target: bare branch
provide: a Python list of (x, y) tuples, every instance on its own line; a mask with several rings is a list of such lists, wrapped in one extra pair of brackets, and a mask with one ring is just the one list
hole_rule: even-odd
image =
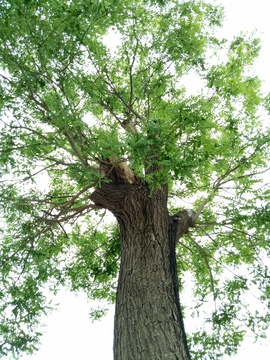
[(194, 224), (197, 221), (200, 215), (205, 207), (213, 198), (215, 194), (216, 190), (214, 187), (206, 199), (204, 200), (203, 201), (196, 212), (194, 217), (193, 218)]
[(120, 100), (130, 113), (133, 113), (135, 116), (137, 118), (141, 120), (142, 120), (142, 116), (137, 113), (134, 109), (133, 106), (130, 106), (121, 95), (114, 85), (107, 71), (105, 73), (108, 80), (106, 81), (105, 79), (105, 82), (109, 87), (110, 88), (113, 95), (117, 95), (115, 96)]

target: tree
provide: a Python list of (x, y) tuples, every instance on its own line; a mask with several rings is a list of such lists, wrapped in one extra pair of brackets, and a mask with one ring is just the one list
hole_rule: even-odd
[[(1, 214), (2, 218), (1, 243), (1, 288), (0, 355), (35, 351), (40, 333), (38, 327), (40, 316), (51, 309), (44, 292), (45, 286), (54, 293), (60, 285), (68, 286), (74, 291), (84, 290), (90, 298), (103, 298), (116, 303), (114, 354), (116, 360), (139, 359), (218, 359), (223, 353), (234, 354), (248, 329), (262, 335), (269, 323), (269, 271), (266, 263), (269, 253), (269, 186), (260, 181), (269, 163), (269, 131), (263, 121), (269, 111), (269, 97), (260, 92), (260, 81), (251, 70), (260, 48), (259, 40), (242, 34), (230, 42), (214, 36), (223, 19), (223, 9), (201, 1), (84, 1), (2, 0), (1, 5), (0, 29), (1, 97)], [(207, 315), (203, 329), (186, 337), (179, 295), (185, 288), (185, 281), (194, 283), (194, 315), (203, 313), (205, 302), (212, 298), (213, 312)], [(253, 313), (243, 299), (252, 292), (264, 305)], [(202, 87), (196, 94), (190, 94), (189, 74), (196, 76)], [(117, 224), (105, 222), (108, 211), (114, 215)]]

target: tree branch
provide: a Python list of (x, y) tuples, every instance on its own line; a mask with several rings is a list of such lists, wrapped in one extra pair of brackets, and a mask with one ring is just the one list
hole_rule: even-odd
[(238, 164), (233, 167), (233, 168), (229, 167), (226, 172), (217, 179), (214, 181), (212, 189), (208, 196), (204, 199), (196, 212), (196, 213), (193, 219), (194, 222), (196, 222), (206, 205), (212, 200), (216, 193), (220, 188), (223, 185), (231, 181), (234, 181), (243, 178), (258, 175), (267, 172), (270, 168), (265, 169), (260, 172), (250, 173), (245, 175), (241, 175), (236, 177), (225, 180), (229, 175), (237, 170), (255, 155), (259, 149), (257, 146), (254, 151), (249, 157), (245, 158), (245, 157), (241, 158)]
[(208, 270), (210, 278), (211, 288), (213, 295), (215, 306), (216, 308), (216, 297), (215, 290), (214, 279), (211, 267), (208, 260), (208, 257), (210, 257), (201, 245), (192, 238), (189, 233), (187, 235), (188, 237), (195, 245), (199, 250), (203, 256), (204, 260)]
[(194, 227), (194, 223), (195, 224), (193, 220), (195, 213), (193, 210), (189, 209), (186, 209), (182, 210), (170, 217), (171, 221), (170, 224), (174, 239), (175, 239), (175, 244), (183, 235), (188, 233), (190, 227)]

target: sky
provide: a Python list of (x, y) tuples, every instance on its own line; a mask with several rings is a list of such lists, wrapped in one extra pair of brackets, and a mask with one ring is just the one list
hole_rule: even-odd
[[(112, 360), (113, 332), (113, 322), (114, 312), (112, 307), (108, 314), (100, 321), (92, 323), (88, 315), (93, 302), (88, 302), (84, 295), (77, 296), (68, 292), (63, 290), (57, 297), (57, 301), (60, 305), (58, 310), (54, 312), (48, 317), (43, 319), (46, 324), (40, 350), (36, 355), (22, 357), (22, 360), (72, 360), (76, 359), (85, 360)], [(227, 18), (223, 31), (226, 37), (237, 35), (241, 30), (246, 31), (258, 30), (258, 35), (262, 40), (263, 45), (261, 55), (256, 65), (256, 70), (259, 75), (264, 81), (264, 90), (270, 89), (270, 4), (270, 0), (221, 0), (218, 2), (225, 6)], [(258, 358), (261, 360), (269, 360), (270, 356), (270, 337), (270, 330), (268, 340), (261, 344), (254, 344), (252, 339), (247, 339), (236, 357), (229, 358), (235, 360), (243, 360), (249, 358)], [(229, 360), (225, 356), (223, 360)]]

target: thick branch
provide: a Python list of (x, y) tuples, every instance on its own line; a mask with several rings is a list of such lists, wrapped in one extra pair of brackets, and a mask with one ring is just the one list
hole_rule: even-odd
[(183, 235), (188, 233), (190, 227), (194, 227), (195, 224), (194, 219), (195, 213), (193, 210), (189, 209), (185, 209), (181, 211), (170, 217), (170, 231), (172, 234), (172, 236), (175, 240), (175, 244)]
[(96, 190), (91, 194), (90, 199), (94, 204), (96, 206), (104, 208), (109, 210), (115, 214), (120, 213), (126, 198), (131, 195), (135, 190), (136, 192), (137, 187), (130, 184), (120, 184), (106, 183), (102, 183), (101, 187), (96, 188)]

